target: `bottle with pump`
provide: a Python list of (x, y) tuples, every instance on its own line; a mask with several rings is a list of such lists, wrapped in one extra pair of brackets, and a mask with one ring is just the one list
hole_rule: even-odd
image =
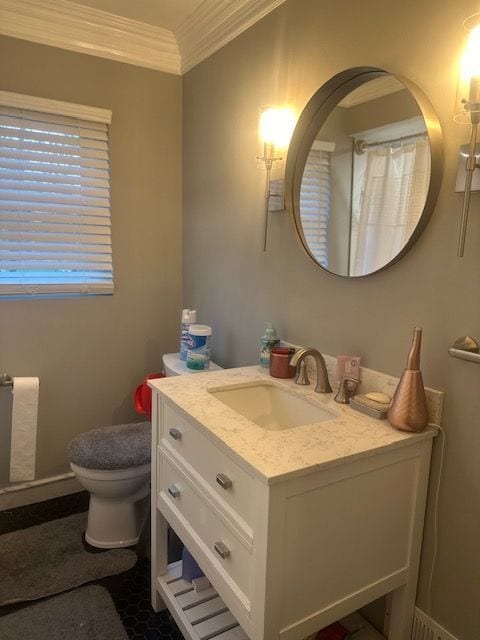
[(262, 367), (269, 368), (270, 364), (270, 360), (271, 350), (278, 345), (280, 341), (278, 337), (277, 332), (275, 328), (271, 322), (266, 322), (265, 333), (262, 337), (260, 341), (261, 348), (260, 353), (260, 364)]
[(187, 352), (189, 340), (188, 334), (190, 325), (196, 323), (196, 317), (197, 315), (196, 310), (183, 309), (182, 313), (181, 322), (180, 354), (180, 360), (185, 361), (187, 360)]

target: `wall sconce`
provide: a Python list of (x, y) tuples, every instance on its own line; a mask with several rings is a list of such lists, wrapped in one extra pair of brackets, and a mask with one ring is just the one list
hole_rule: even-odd
[(269, 211), (274, 209), (270, 206), (271, 198), (281, 199), (281, 206), (276, 206), (274, 210), (284, 210), (283, 195), (284, 180), (271, 181), (271, 172), (274, 162), (282, 160), (283, 155), (287, 148), (295, 125), (296, 119), (294, 112), (288, 108), (279, 108), (269, 107), (262, 110), (259, 123), (259, 133), (260, 139), (263, 144), (263, 156), (256, 157), (264, 162), (266, 173), (265, 196), (263, 252), (266, 252), (268, 229)]
[(480, 119), (480, 14), (476, 14), (464, 21), (464, 26), (469, 32), (466, 46), (461, 60), (457, 90), (454, 121), (471, 125), (471, 136), (467, 155), (462, 147), (462, 155), (466, 156), (465, 167), (465, 186), (457, 254), (458, 257), (463, 257), (472, 185), (472, 180), (475, 169), (480, 167), (476, 157), (477, 136)]

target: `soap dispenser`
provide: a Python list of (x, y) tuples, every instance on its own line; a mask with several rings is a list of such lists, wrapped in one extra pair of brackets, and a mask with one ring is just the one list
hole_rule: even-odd
[(262, 367), (269, 368), (270, 364), (270, 359), (271, 351), (274, 347), (278, 345), (280, 341), (278, 337), (277, 332), (275, 328), (271, 322), (267, 322), (265, 328), (265, 333), (262, 337), (260, 341), (261, 348), (260, 353), (260, 364)]
[(421, 328), (416, 326), (410, 351), (408, 356), (407, 367), (404, 371), (397, 387), (390, 407), (387, 416), (391, 425), (400, 430), (412, 432), (422, 431), (428, 423), (428, 413), (425, 393), (420, 366), (420, 353), (422, 332)]

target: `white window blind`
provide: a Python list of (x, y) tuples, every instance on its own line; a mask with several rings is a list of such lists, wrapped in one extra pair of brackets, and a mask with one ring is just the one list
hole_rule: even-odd
[(323, 267), (328, 268), (328, 228), (330, 208), (330, 152), (327, 144), (316, 141), (313, 145), (307, 158), (300, 191), (300, 207), (302, 226), (305, 239), (312, 254)]
[[(32, 106), (46, 107), (45, 111), (17, 107), (22, 97), (14, 93), (15, 100), (4, 99), (8, 95), (0, 91), (0, 295), (40, 294), (45, 293), (87, 293), (104, 294), (113, 292), (112, 252), (111, 243), (108, 131), (109, 111), (78, 106), (78, 110), (84, 118), (67, 116), (57, 113), (63, 103), (30, 98)], [(67, 105), (66, 113), (75, 112), (76, 105)], [(96, 119), (99, 113), (103, 122), (91, 120), (92, 114)]]

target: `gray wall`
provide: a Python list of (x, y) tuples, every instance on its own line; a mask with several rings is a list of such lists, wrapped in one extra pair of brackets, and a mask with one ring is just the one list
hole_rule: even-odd
[(349, 135), (375, 128), (388, 125), (412, 118), (418, 117), (421, 113), (416, 101), (406, 89), (372, 100), (360, 104), (347, 109), (348, 115), (346, 118), (346, 130)]
[[(181, 167), (182, 83), (180, 77), (12, 39), (0, 37), (0, 89), (60, 100), (112, 109), (113, 117), (110, 133), (112, 238), (116, 290), (114, 296), (66, 298), (43, 300), (0, 300), (0, 370), (15, 376), (40, 376), (40, 394), (38, 435), (37, 478), (67, 471), (65, 449), (72, 436), (95, 426), (137, 419), (132, 408), (132, 392), (146, 373), (161, 370), (161, 353), (176, 349), (181, 299)], [(8, 410), (4, 396), (0, 405), (0, 440), (4, 445), (9, 427)], [(2, 456), (0, 486), (4, 485), (8, 472)], [(0, 389), (2, 396), (10, 392)]]
[[(438, 559), (432, 589), (432, 616), (463, 640), (480, 638), (479, 600), (480, 478), (480, 367), (447, 357), (447, 349), (455, 338), (468, 332), (480, 338), (480, 223), (478, 195), (473, 197), (465, 259), (456, 259), (456, 241), (462, 196), (454, 193), (458, 146), (468, 140), (468, 129), (453, 123), (457, 65), (463, 38), (462, 20), (479, 9), (474, 0), (440, 1), (345, 0), (341, 5), (313, 0), (289, 0), (266, 18), (187, 74), (184, 85), (184, 304), (198, 308), (202, 322), (213, 325), (214, 359), (226, 367), (255, 363), (264, 320), (273, 320), (283, 338), (302, 344), (311, 344), (330, 354), (353, 353), (361, 355), (365, 365), (398, 376), (404, 368), (413, 326), (424, 327), (422, 366), (426, 384), (446, 391), (444, 425), (448, 436), (439, 505)], [(267, 254), (261, 252), (263, 174), (256, 164), (258, 111), (261, 105), (291, 103), (301, 110), (314, 91), (334, 73), (360, 64), (382, 67), (412, 80), (427, 93), (439, 116), (445, 136), (445, 172), (438, 204), (426, 231), (406, 257), (383, 273), (361, 279), (345, 280), (320, 271), (303, 253), (286, 214), (272, 214)], [(427, 585), (432, 555), (432, 508), (429, 504), (418, 603), (426, 609)], [(432, 478), (436, 478), (439, 450), (436, 444)]]

